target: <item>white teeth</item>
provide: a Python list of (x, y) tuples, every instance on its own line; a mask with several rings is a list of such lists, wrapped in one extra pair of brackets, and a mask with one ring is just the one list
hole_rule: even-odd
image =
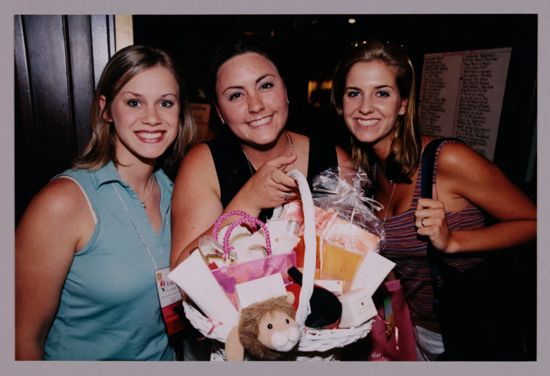
[(263, 118), (249, 122), (249, 125), (252, 127), (258, 127), (266, 124), (270, 122), (272, 118), (272, 116), (268, 116)]
[(137, 132), (140, 137), (147, 139), (154, 139), (159, 137), (163, 134), (162, 133), (161, 131), (153, 132), (149, 132), (139, 131), (141, 132)]
[(357, 119), (357, 121), (360, 125), (365, 126), (369, 126), (373, 125), (378, 122), (378, 119), (370, 119), (366, 120), (362, 119)]

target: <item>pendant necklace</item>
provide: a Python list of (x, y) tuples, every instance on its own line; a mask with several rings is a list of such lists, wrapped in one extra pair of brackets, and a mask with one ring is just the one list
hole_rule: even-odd
[(152, 182), (151, 182), (149, 191), (146, 196), (142, 199), (140, 199), (141, 206), (145, 209), (146, 209), (146, 202), (150, 195), (152, 194), (154, 185), (156, 181), (156, 178), (153, 174), (153, 177)]

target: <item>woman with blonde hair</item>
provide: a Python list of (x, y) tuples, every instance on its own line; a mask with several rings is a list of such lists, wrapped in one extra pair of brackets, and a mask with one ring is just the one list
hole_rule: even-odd
[[(532, 241), (536, 238), (536, 208), (526, 195), (511, 183), (499, 168), (463, 143), (446, 141), (440, 145), (436, 155), (434, 176), (433, 199), (420, 198), (421, 166), (421, 153), (432, 138), (421, 135), (416, 119), (415, 80), (412, 63), (402, 48), (375, 40), (369, 40), (354, 44), (342, 58), (335, 72), (332, 101), (350, 133), (352, 157), (357, 165), (367, 170), (374, 182), (373, 195), (385, 208), (378, 214), (383, 221), (387, 240), (382, 254), (396, 262), (395, 273), (403, 285), (409, 305), (416, 336), (418, 359), (435, 360), (444, 350), (438, 317), (433, 308), (433, 295), (427, 256), (428, 241), (441, 253), (447, 264), (461, 271), (478, 264), (487, 254)], [(485, 213), (497, 220), (496, 224), (486, 225), (484, 219)]]
[(16, 359), (79, 360), (174, 360), (174, 350), (170, 345), (162, 317), (155, 276), (158, 270), (169, 265), (171, 228), (170, 220), (172, 184), (163, 170), (177, 163), (194, 137), (194, 127), (187, 109), (185, 89), (172, 58), (163, 51), (145, 46), (129, 46), (116, 53), (108, 62), (99, 81), (92, 107), (92, 138), (73, 168), (55, 177), (30, 203), (16, 230)]

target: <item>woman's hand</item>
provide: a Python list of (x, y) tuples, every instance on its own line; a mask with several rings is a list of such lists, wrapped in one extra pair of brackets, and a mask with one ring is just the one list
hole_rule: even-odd
[(417, 208), (415, 212), (415, 224), (418, 229), (417, 232), (419, 235), (428, 236), (431, 242), (435, 248), (446, 253), (451, 253), (453, 252), (450, 246), (452, 237), (447, 225), (444, 203), (438, 200), (437, 191), (434, 184), (433, 189), (433, 199), (419, 198)]
[[(437, 165), (437, 190), (433, 187), (433, 200), (420, 199), (415, 214), (415, 224), (418, 228), (418, 234), (428, 236), (436, 249), (445, 253), (496, 251), (533, 241), (536, 237), (536, 207), (520, 189), (510, 182), (504, 173), (496, 166), (471, 148), (459, 143), (448, 143), (440, 149)], [(470, 229), (449, 231), (444, 213), (459, 212), (469, 205), (477, 206), (484, 214), (493, 218), (497, 223)]]
[(287, 174), (286, 170), (296, 159), (296, 155), (278, 157), (262, 165), (258, 170), (248, 181), (243, 188), (240, 193), (244, 194), (258, 210), (277, 207), (297, 197), (297, 191), (298, 187), (296, 181)]

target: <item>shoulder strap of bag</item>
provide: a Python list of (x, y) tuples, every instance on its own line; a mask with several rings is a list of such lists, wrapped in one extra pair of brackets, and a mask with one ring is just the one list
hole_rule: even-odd
[[(461, 140), (454, 138), (438, 138), (429, 142), (424, 149), (422, 154), (421, 177), (421, 198), (432, 198), (435, 157), (438, 148), (443, 142), (447, 141), (462, 142)], [(439, 253), (428, 239), (427, 252), (427, 256), (429, 265), (431, 281), (434, 295), (433, 304), (436, 313), (438, 310), (441, 287), (438, 282), (439, 269), (438, 264), (440, 265), (443, 261)]]
[(438, 148), (443, 142), (448, 141), (462, 142), (461, 140), (454, 138), (438, 138), (430, 141), (426, 146), (422, 154), (421, 179), (421, 198), (432, 198), (432, 187), (434, 171), (435, 156)]

